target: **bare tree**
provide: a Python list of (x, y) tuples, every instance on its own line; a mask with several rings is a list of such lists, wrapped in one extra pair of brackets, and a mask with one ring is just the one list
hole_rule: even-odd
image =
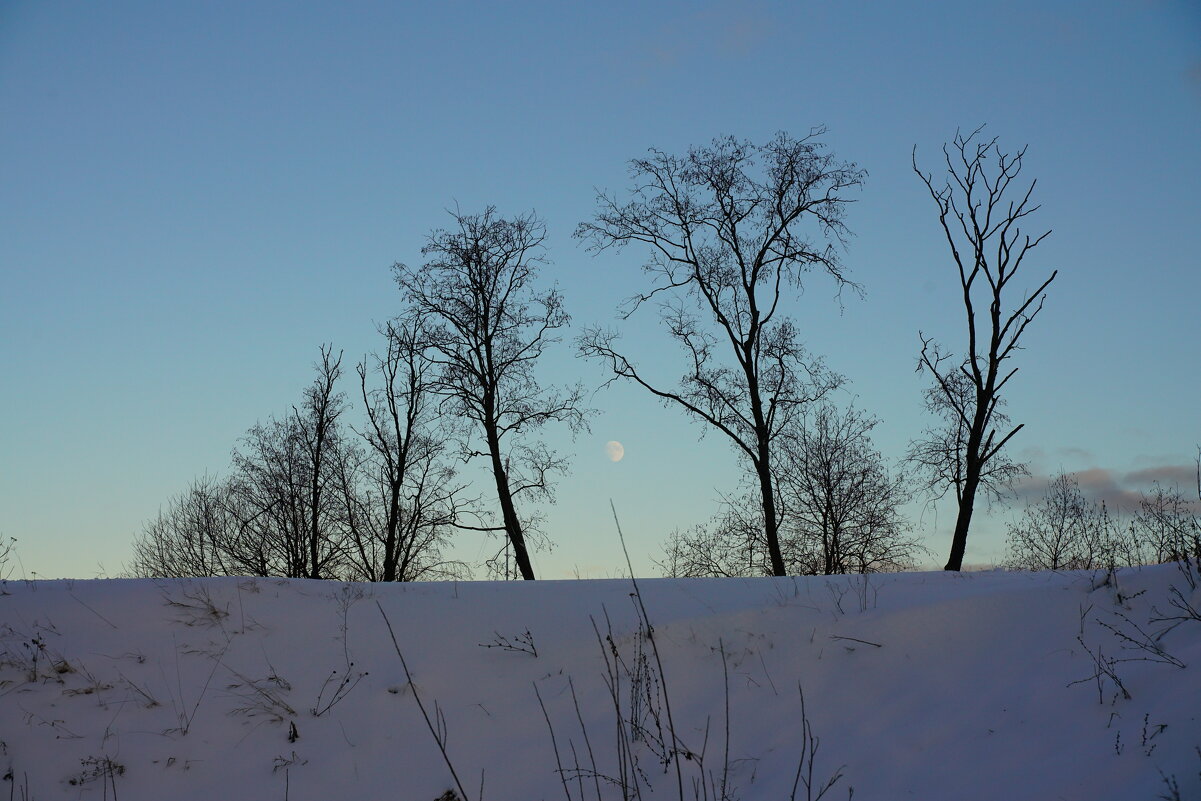
[[(711, 577), (755, 577), (772, 575), (771, 561), (767, 550), (761, 509), (752, 491), (733, 498), (724, 498), (719, 513), (711, 520), (685, 531), (673, 530), (664, 544), (664, 560), (658, 564), (665, 576), (676, 578)], [(812, 571), (796, 570), (794, 554), (788, 553), (784, 563), (800, 574)]]
[[(359, 433), (366, 450), (346, 448), (340, 471), (345, 519), (351, 543), (350, 558), (352, 575), (367, 581), (406, 581), (464, 575), (464, 566), (441, 558), (456, 517), (456, 495), (461, 488), (454, 483), (454, 471), (445, 463), (446, 440), (438, 426), (440, 410), (432, 389), (434, 366), (425, 351), (420, 317), (391, 321), (380, 329), (387, 341), (386, 351), (356, 365), (367, 423)], [(369, 389), (368, 375), (373, 375), (382, 385)]]
[(237, 527), (229, 512), (227, 483), (207, 475), (194, 480), (190, 486), (167, 502), (155, 518), (144, 525), (133, 546), (133, 558), (128, 569), (136, 577), (202, 577), (228, 575), (233, 569), (227, 558), (227, 550)]
[[(820, 127), (799, 140), (782, 132), (762, 147), (727, 136), (679, 157), (652, 148), (648, 156), (629, 163), (634, 184), (628, 203), (601, 194), (594, 221), (582, 223), (575, 232), (596, 250), (636, 243), (647, 246), (651, 255), (645, 267), (653, 288), (632, 298), (621, 314), (625, 320), (649, 302), (658, 301), (662, 325), (685, 352), (686, 374), (674, 389), (644, 374), (617, 346), (617, 333), (596, 328), (584, 332), (579, 343), (581, 354), (606, 361), (615, 377), (630, 380), (725, 435), (752, 466), (758, 485), (763, 526), (773, 575), (786, 573), (778, 535), (780, 517), (775, 494), (773, 463), (775, 441), (807, 404), (819, 399), (842, 381), (802, 348), (797, 327), (786, 313), (791, 288), (800, 289), (803, 274), (815, 269), (829, 274), (840, 288), (853, 285), (845, 276), (837, 251), (849, 233), (843, 222), (847, 190), (861, 185), (866, 173), (854, 164), (836, 161), (819, 139), (826, 132)], [(814, 240), (801, 230), (808, 225), (813, 229)]]
[(240, 441), (232, 456), (233, 469), (229, 484), (228, 508), (236, 523), (236, 532), (228, 547), (229, 558), (234, 567), (232, 572), (264, 576), (305, 577), (311, 572), (307, 569), (307, 490), (308, 478), (293, 421), (289, 417), (282, 420), (271, 418), (252, 427)]
[(1106, 509), (1085, 499), (1074, 476), (1061, 473), (1049, 482), (1045, 495), (1039, 502), (1027, 506), (1019, 520), (1008, 526), (1006, 565), (1013, 569), (1034, 570), (1084, 570), (1115, 565), (1121, 549), (1117, 540), (1115, 528)]
[(229, 509), (237, 524), (237, 534), (228, 551), (234, 572), (302, 578), (333, 578), (339, 574), (345, 554), (344, 529), (338, 497), (340, 452), (346, 443), (339, 419), (345, 408), (344, 398), (333, 390), (341, 372), (341, 355), (332, 356), (332, 347), (323, 346), (315, 380), (304, 391), (303, 402), (281, 421), (273, 418), (252, 428), (242, 440), (243, 447), (233, 454), (234, 471), (230, 481)]
[(1145, 551), (1144, 559), (1156, 563), (1184, 560), (1190, 558), (1201, 559), (1201, 458), (1199, 458), (1197, 501), (1193, 501), (1188, 494), (1177, 486), (1167, 487), (1157, 484), (1151, 493), (1142, 496), (1132, 524), (1136, 538)]
[(889, 472), (879, 452), (874, 449), (870, 434), (879, 421), (852, 407), (841, 412), (829, 404), (823, 404), (807, 417), (796, 433), (784, 442), (780, 483), (784, 509), (786, 551), (816, 555), (813, 572), (828, 574), (881, 572), (912, 566), (916, 556), (924, 550), (911, 535), (912, 526), (899, 510), (910, 498), (905, 475)]
[(982, 487), (995, 489), (1025, 469), (999, 458), (1003, 448), (1024, 425), (1011, 426), (1000, 409), (1003, 390), (1018, 370), (1005, 364), (1020, 347), (1021, 336), (1043, 307), (1046, 290), (1058, 273), (1053, 272), (1020, 302), (1013, 302), (1011, 284), (1027, 255), (1050, 234), (1049, 230), (1035, 237), (1022, 233), (1021, 222), (1041, 207), (1030, 202), (1036, 180), (1023, 189), (1014, 185), (1022, 170), (1025, 147), (1014, 154), (1003, 153), (994, 139), (984, 140), (978, 129), (967, 136), (957, 132), (952, 144), (942, 146), (948, 177), (940, 184), (917, 167), (915, 146), (911, 164), (938, 208), (939, 220), (957, 269), (966, 317), (968, 338), (962, 358), (944, 350), (924, 333), (918, 371), (928, 371), (935, 382), (926, 405), (944, 416), (945, 426), (912, 447), (917, 465), (926, 468), (930, 486), (943, 492), (953, 486), (959, 508), (946, 570), (960, 570), (976, 498)]
[(470, 426), (463, 444), (466, 457), (486, 457), (496, 489), (505, 534), (523, 579), (535, 579), (528, 548), (529, 518), (519, 515), (517, 501), (523, 496), (552, 500), (550, 476), (567, 468), (566, 460), (527, 436), (550, 422), (566, 422), (575, 430), (586, 424), (581, 408), (582, 386), (560, 391), (543, 388), (535, 378), (534, 367), (549, 345), (557, 341), (556, 332), (570, 322), (557, 289), (537, 292), (534, 285), (544, 254), (545, 225), (532, 213), (511, 219), (501, 218), (491, 206), (479, 215), (452, 212), (456, 228), (432, 232), (422, 253), (430, 259), (418, 270), (397, 263), (394, 273), (410, 307), (426, 319), (427, 340), (437, 372), (432, 386), (452, 413), (461, 417)]
[[(923, 548), (911, 535), (911, 526), (899, 509), (909, 498), (904, 476), (890, 475), (879, 453), (873, 449), (869, 433), (878, 421), (853, 408), (842, 411), (823, 403), (781, 441), (776, 493), (780, 515), (780, 548), (787, 575), (801, 575), (888, 572), (912, 566)], [(674, 531), (667, 541), (662, 569), (669, 576), (756, 576), (773, 574), (756, 487), (741, 495), (723, 499), (721, 512), (708, 523), (686, 531)]]
[[(972, 417), (967, 416), (964, 411), (974, 408), (975, 388), (971, 380), (960, 372), (947, 372), (942, 382), (936, 382), (924, 391), (926, 410), (938, 418), (938, 422), (926, 429), (922, 438), (911, 443), (907, 458), (926, 493), (937, 500), (953, 489), (959, 503), (965, 490)], [(986, 462), (975, 461), (979, 470), (976, 482), (976, 496), (985, 496), (990, 503), (1002, 499), (1016, 480), (1029, 474), (1025, 464), (1014, 462), (1005, 451), (995, 451)], [(994, 428), (1006, 428), (1011, 420), (1003, 410), (1005, 398), (998, 398), (992, 412), (991, 423)]]
[(343, 397), (334, 392), (336, 381), (341, 375), (341, 353), (334, 359), (331, 345), (321, 347), (321, 360), (317, 365), (317, 377), (305, 391), (301, 407), (292, 407), (295, 429), (300, 435), (307, 461), (309, 484), (308, 490), (308, 578), (322, 578), (328, 564), (337, 558), (338, 547), (332, 547), (325, 524), (326, 509), (335, 506), (334, 499), (325, 495), (329, 479), (329, 466), (336, 463), (336, 450), (342, 439), (337, 420), (345, 409)]

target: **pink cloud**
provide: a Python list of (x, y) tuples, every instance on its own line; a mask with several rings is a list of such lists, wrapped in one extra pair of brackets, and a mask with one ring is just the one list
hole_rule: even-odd
[[(1077, 471), (1067, 471), (1075, 478), (1084, 497), (1095, 503), (1104, 503), (1112, 513), (1131, 513), (1138, 509), (1141, 499), (1157, 484), (1167, 489), (1180, 489), (1189, 499), (1196, 496), (1196, 464), (1163, 464), (1121, 474), (1108, 468), (1093, 467)], [(1018, 501), (1026, 503), (1037, 503), (1045, 493), (1052, 476), (1043, 475), (1026, 477), (1014, 487)]]
[(1195, 465), (1164, 465), (1142, 469), (1128, 473), (1123, 478), (1123, 483), (1143, 487), (1148, 487), (1155, 483), (1168, 487), (1177, 487), (1186, 492), (1190, 489), (1195, 489), (1197, 480), (1197, 469)]

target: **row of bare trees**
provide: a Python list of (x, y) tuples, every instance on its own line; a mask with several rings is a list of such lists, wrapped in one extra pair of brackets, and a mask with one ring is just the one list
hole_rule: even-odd
[(342, 356), (323, 346), (315, 378), (289, 413), (254, 425), (233, 452), (231, 474), (225, 479), (203, 476), (168, 503), (134, 541), (133, 573), (155, 576), (268, 575), (304, 578), (341, 578), (372, 581), (449, 577), (464, 574), (463, 565), (443, 559), (443, 551), (463, 501), (463, 490), (447, 460), (447, 447), (425, 427), (435, 409), (426, 379), (428, 367), (419, 350), (407, 347), (405, 330), (388, 325), (385, 353), (357, 364), (365, 424), (356, 428), (347, 422), (348, 400), (336, 387), (342, 375)]
[[(727, 136), (679, 156), (654, 149), (629, 163), (632, 185), (625, 196), (599, 194), (595, 216), (575, 231), (593, 252), (632, 245), (643, 249), (648, 283), (619, 310), (620, 322), (649, 309), (681, 351), (684, 372), (677, 382), (640, 363), (616, 329), (589, 327), (576, 340), (579, 355), (602, 362), (613, 380), (629, 381), (725, 437), (747, 468), (747, 492), (728, 498), (720, 518), (687, 534), (676, 533), (668, 544), (667, 569), (678, 574), (826, 573), (891, 569), (910, 564), (921, 550), (899, 512), (914, 479), (933, 496), (954, 492), (958, 510), (947, 569), (960, 569), (977, 496), (999, 493), (1026, 470), (1003, 450), (1021, 428), (1004, 413), (1005, 392), (1017, 370), (1009, 365), (1057, 273), (1036, 280), (1025, 294), (1014, 281), (1027, 257), (1048, 235), (1023, 233), (1035, 184), (1018, 185), (1025, 151), (1010, 155), (975, 131), (944, 146), (945, 178), (914, 169), (934, 201), (958, 278), (966, 321), (966, 344), (952, 351), (922, 333), (918, 369), (931, 375), (926, 403), (938, 422), (911, 446), (906, 470), (888, 469), (869, 439), (875, 420), (854, 409), (837, 411), (829, 398), (845, 380), (805, 349), (793, 299), (812, 276), (824, 277), (839, 291), (860, 292), (840, 261), (849, 233), (844, 216), (866, 172), (827, 151), (820, 128), (799, 139), (782, 132), (761, 146)], [(467, 567), (442, 557), (450, 534), (465, 529), (504, 534), (496, 560), (524, 579), (535, 578), (530, 548), (545, 539), (534, 512), (568, 462), (538, 439), (540, 428), (562, 422), (574, 431), (586, 426), (582, 387), (546, 388), (534, 368), (570, 322), (557, 288), (538, 289), (538, 270), (545, 265), (545, 226), (533, 213), (508, 219), (489, 208), (477, 215), (452, 212), (454, 226), (429, 234), (421, 267), (394, 265), (405, 311), (382, 328), (387, 348), (357, 365), (361, 423), (347, 423), (349, 403), (337, 389), (343, 359), (323, 347), (316, 378), (289, 415), (254, 426), (235, 452), (229, 480), (200, 479), (147, 526), (137, 543), (137, 573), (226, 572), (395, 580), (461, 574)], [(470, 496), (462, 466), (478, 459), (489, 477), (489, 492)]]
[[(537, 268), (543, 261), (544, 226), (532, 215), (504, 220), (490, 208), (478, 215), (454, 214), (455, 228), (431, 232), (420, 269), (397, 264), (394, 269), (405, 311), (381, 328), (386, 347), (357, 364), (359, 423), (349, 422), (347, 398), (337, 387), (342, 376), (342, 356), (323, 346), (314, 379), (290, 414), (254, 425), (234, 451), (229, 479), (202, 478), (170, 502), (136, 539), (132, 569), (138, 575), (202, 575), (241, 574), (376, 581), (404, 581), (469, 575), (469, 566), (445, 557), (452, 534), (466, 529), (503, 534), (504, 544), (493, 563), (499, 575), (534, 579), (528, 542), (539, 535), (531, 506), (518, 507), (527, 498), (548, 498), (554, 474), (564, 472), (567, 462), (537, 439), (539, 428), (558, 421), (579, 430), (585, 423), (581, 386), (560, 390), (543, 388), (533, 374), (538, 360), (569, 320), (557, 290), (536, 291)], [(478, 459), (486, 463), (495, 491), (496, 516), (481, 494), (470, 494), (463, 466)]]
[(1019, 519), (1009, 525), (1005, 563), (1012, 569), (1043, 570), (1105, 569), (1118, 566), (1165, 562), (1189, 559), (1201, 560), (1201, 454), (1200, 450), (1197, 459), (1195, 500), (1179, 487), (1156, 485), (1151, 492), (1142, 494), (1134, 510), (1110, 510), (1105, 503), (1089, 502), (1074, 475), (1062, 473), (1051, 479), (1042, 498), (1026, 507)]
[[(766, 573), (779, 576), (802, 568), (824, 572), (877, 569), (917, 552), (907, 534), (895, 524), (872, 528), (871, 546), (850, 558), (836, 521), (842, 508), (855, 505), (891, 522), (904, 493), (871, 456), (863, 420), (847, 416), (840, 432), (823, 403), (843, 380), (803, 348), (800, 323), (787, 312), (809, 274), (825, 275), (838, 290), (858, 291), (839, 260), (849, 232), (844, 221), (849, 192), (860, 187), (866, 174), (856, 164), (837, 160), (821, 143), (824, 128), (798, 139), (781, 133), (762, 147), (725, 137), (680, 157), (654, 150), (629, 165), (633, 184), (627, 200), (601, 194), (596, 218), (576, 231), (597, 250), (634, 244), (645, 247), (650, 287), (634, 296), (620, 313), (623, 321), (651, 304), (683, 355), (684, 377), (674, 385), (640, 367), (613, 330), (589, 329), (581, 339), (581, 353), (604, 360), (615, 379), (630, 381), (726, 437), (748, 466), (757, 500), (751, 513), (749, 496), (732, 500), (714, 522), (669, 541), (666, 567), (670, 573)], [(1035, 184), (1018, 186), (1025, 150), (1009, 155), (977, 130), (943, 147), (947, 175), (941, 181), (913, 166), (935, 203), (957, 273), (966, 317), (967, 342), (957, 356), (923, 334), (918, 368), (933, 377), (926, 404), (939, 420), (911, 449), (908, 460), (933, 496), (954, 492), (959, 511), (946, 569), (960, 570), (977, 494), (1001, 491), (1026, 468), (1010, 460), (1003, 449), (1023, 426), (1011, 426), (1003, 410), (1005, 390), (1017, 371), (1009, 365), (1028, 326), (1039, 313), (1055, 271), (1022, 296), (1013, 282), (1026, 258), (1049, 234), (1026, 235), (1021, 224), (1040, 207), (1030, 202)], [(831, 435), (867, 480), (853, 488), (828, 474), (817, 479), (810, 465), (821, 462)]]

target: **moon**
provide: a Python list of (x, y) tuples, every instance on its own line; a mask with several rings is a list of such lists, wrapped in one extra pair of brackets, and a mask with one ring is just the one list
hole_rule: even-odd
[(624, 456), (625, 448), (619, 441), (608, 441), (605, 446), (605, 451), (610, 461), (615, 462), (621, 461)]

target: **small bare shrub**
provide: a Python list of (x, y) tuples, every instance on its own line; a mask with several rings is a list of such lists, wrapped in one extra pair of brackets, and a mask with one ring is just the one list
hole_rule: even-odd
[(95, 782), (100, 782), (103, 794), (101, 798), (117, 800), (116, 778), (125, 774), (126, 767), (107, 756), (101, 757), (88, 757), (81, 760), (82, 769), (80, 773), (67, 779), (71, 786), (81, 786)]
[(490, 643), (480, 643), (479, 646), (485, 648), (499, 648), (505, 651), (530, 654), (536, 658), (538, 654), (531, 632), (527, 630), (510, 638), (500, 635), (499, 632), (494, 632), (494, 640)]

